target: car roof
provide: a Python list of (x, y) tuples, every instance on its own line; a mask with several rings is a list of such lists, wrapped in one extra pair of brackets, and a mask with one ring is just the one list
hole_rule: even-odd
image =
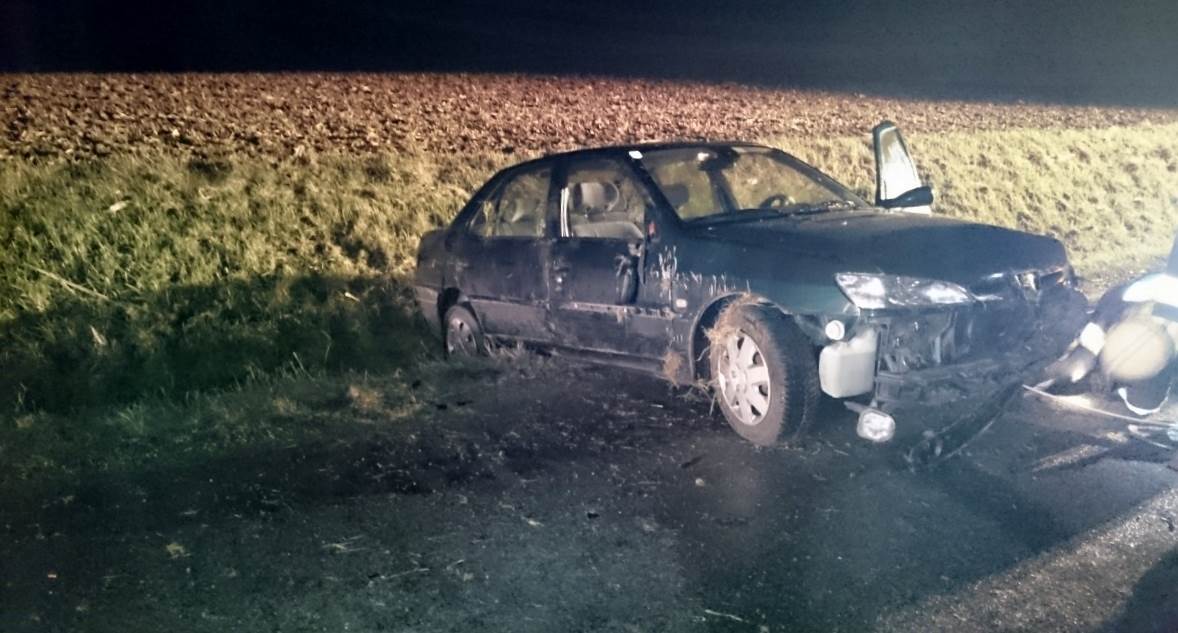
[(651, 151), (673, 149), (712, 148), (737, 147), (772, 149), (771, 147), (756, 143), (743, 141), (672, 141), (670, 142), (648, 142), (590, 147), (551, 153), (542, 156), (517, 163), (503, 169), (504, 172), (529, 165), (563, 158), (589, 156), (600, 154), (614, 154), (633, 151), (647, 152)]

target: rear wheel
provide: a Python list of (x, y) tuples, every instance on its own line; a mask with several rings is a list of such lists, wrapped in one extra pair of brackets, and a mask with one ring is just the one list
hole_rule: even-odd
[(471, 310), (461, 305), (454, 305), (447, 310), (444, 317), (444, 347), (447, 357), (456, 357), (481, 355), (486, 353), (485, 340), (480, 326), (475, 316)]
[(744, 438), (758, 445), (769, 445), (798, 438), (815, 416), (819, 401), (817, 371), (809, 342), (796, 326), (777, 310), (763, 306), (749, 305), (738, 307), (724, 314), (709, 335), (711, 341), (709, 354), (712, 383), (723, 414), (731, 427)]

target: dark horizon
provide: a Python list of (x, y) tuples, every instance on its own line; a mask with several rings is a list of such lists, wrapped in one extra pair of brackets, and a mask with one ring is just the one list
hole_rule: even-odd
[(134, 0), (110, 7), (91, 0), (66, 0), (48, 8), (30, 0), (19, 0), (0, 6), (0, 71), (27, 72), (84, 71), (430, 71), (529, 72), (733, 81), (814, 88), (855, 89), (936, 96), (940, 94), (1158, 105), (1178, 103), (1178, 37), (1178, 7), (1163, 5), (1110, 6), (1089, 0), (1074, 2), (908, 3), (898, 8), (864, 0), (817, 5), (752, 2), (734, 6), (660, 0), (645, 4), (597, 0), (565, 6), (534, 5), (520, 0), (463, 0), (436, 7), (427, 2), (390, 3), (368, 0), (341, 5), (323, 0), (240, 3), (227, 0), (159, 4)]

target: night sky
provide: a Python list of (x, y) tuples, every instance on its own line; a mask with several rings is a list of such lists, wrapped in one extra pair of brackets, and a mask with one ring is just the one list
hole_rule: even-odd
[(1178, 2), (1127, 3), (1080, 0), (1072, 2), (760, 2), (591, 0), (564, 3), (461, 0), (446, 2), (172, 0), (104, 2), (93, 0), (6, 0), (0, 4), (0, 69), (30, 71), (85, 70), (163, 71), (296, 70), (453, 70), (575, 73), (730, 80), (820, 87), (1041, 97), (1083, 100), (1173, 103), (1178, 91)]

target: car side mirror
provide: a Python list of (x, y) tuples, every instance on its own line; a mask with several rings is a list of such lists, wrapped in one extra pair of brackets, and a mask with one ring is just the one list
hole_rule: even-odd
[(878, 206), (889, 209), (901, 208), (924, 207), (928, 207), (933, 203), (934, 197), (931, 187), (927, 186), (922, 186), (909, 190), (891, 199), (877, 201)]

